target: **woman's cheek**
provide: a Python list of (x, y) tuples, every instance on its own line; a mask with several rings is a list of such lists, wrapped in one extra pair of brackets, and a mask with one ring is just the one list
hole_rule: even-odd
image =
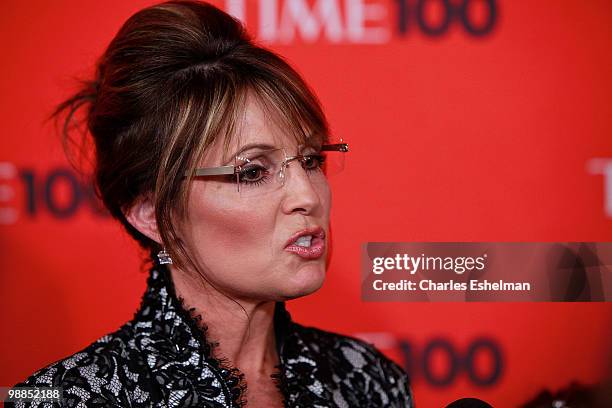
[(206, 242), (211, 251), (228, 256), (249, 256), (251, 252), (256, 251), (261, 252), (263, 246), (270, 245), (273, 229), (269, 224), (275, 219), (274, 214), (268, 214), (261, 208), (254, 205), (230, 205), (219, 202), (209, 202), (197, 211), (199, 217), (193, 221), (196, 226), (195, 236), (202, 242)]
[(328, 219), (330, 213), (332, 200), (332, 196), (331, 189), (328, 184), (325, 184), (324, 189), (323, 187), (319, 195), (322, 205), (324, 209), (325, 215)]

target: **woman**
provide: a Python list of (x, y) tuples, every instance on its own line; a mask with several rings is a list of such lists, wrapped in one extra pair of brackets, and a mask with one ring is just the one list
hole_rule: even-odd
[(369, 344), (353, 338), (292, 323), (283, 301), (314, 293), (322, 284), (325, 276), (331, 197), (327, 176), (337, 168), (349, 146), (331, 141), (326, 120), (318, 101), (299, 75), (277, 55), (251, 42), (240, 23), (209, 4), (175, 0), (136, 12), (123, 26), (99, 61), (96, 78), (57, 109), (56, 115), (66, 114), (64, 132), (68, 142), (74, 116), (83, 108), (95, 148), (95, 186), (107, 209), (150, 254), (153, 262), (146, 292), (133, 320), (74, 355), (38, 371), (19, 386), (62, 386), (64, 406), (96, 406), (333, 407), (406, 407), (412, 404), (406, 373)]

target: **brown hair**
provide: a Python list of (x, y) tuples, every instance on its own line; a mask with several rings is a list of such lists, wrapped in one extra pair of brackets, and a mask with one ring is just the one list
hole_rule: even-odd
[(219, 137), (223, 136), (226, 148), (237, 126), (247, 93), (253, 92), (264, 107), (296, 138), (303, 139), (309, 131), (325, 139), (328, 133), (328, 125), (318, 100), (297, 72), (277, 54), (254, 43), (240, 22), (210, 4), (193, 1), (170, 1), (140, 10), (126, 21), (98, 62), (94, 80), (85, 82), (82, 89), (57, 107), (54, 115), (63, 125), (63, 137), (70, 158), (76, 144), (82, 154), (83, 141), (73, 137), (75, 115), (82, 107), (87, 130), (93, 140), (93, 176), (96, 192), (110, 212), (152, 256), (161, 249), (158, 244), (142, 234), (127, 221), (124, 212), (140, 197), (149, 194), (154, 197), (157, 225), (163, 244), (179, 267), (189, 265), (198, 270), (179, 239), (172, 216), (184, 216), (190, 183), (183, 181), (183, 175), (193, 170), (207, 148)]

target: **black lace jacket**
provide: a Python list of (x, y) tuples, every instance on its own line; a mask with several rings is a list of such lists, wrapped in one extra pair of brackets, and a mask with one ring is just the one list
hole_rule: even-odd
[[(176, 295), (167, 268), (157, 266), (151, 270), (146, 292), (134, 319), (124, 325), (117, 331), (101, 338), (81, 351), (38, 371), (18, 386), (63, 387), (62, 406), (77, 407), (240, 407), (245, 405), (247, 390), (243, 375), (226, 360), (213, 355), (213, 348), (218, 345), (206, 337), (206, 327), (192, 309), (186, 310)], [(371, 345), (355, 338), (303, 326), (292, 321), (282, 302), (276, 302), (274, 321), (280, 363), (272, 377), (283, 396), (285, 407), (412, 407), (412, 397), (406, 373)], [(15, 403), (19, 407), (29, 406), (45, 407), (58, 406), (58, 403)]]

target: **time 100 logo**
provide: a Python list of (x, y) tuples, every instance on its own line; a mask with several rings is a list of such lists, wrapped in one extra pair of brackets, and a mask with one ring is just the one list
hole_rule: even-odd
[[(108, 213), (96, 196), (92, 185), (86, 182), (68, 167), (61, 166), (51, 168), (47, 171), (38, 171), (32, 168), (17, 168), (13, 163), (3, 162), (0, 165), (0, 224), (14, 224), (23, 216), (32, 218), (44, 211), (54, 218), (65, 219), (73, 217), (82, 209), (86, 209), (95, 216), (107, 217)], [(21, 200), (16, 199), (19, 195), (23, 196)]]
[(480, 387), (490, 387), (496, 385), (504, 372), (504, 357), (499, 343), (494, 339), (483, 337), (472, 340), (466, 348), (458, 348), (452, 338), (439, 337), (428, 340), (422, 348), (417, 348), (414, 343), (406, 339), (399, 339), (397, 344), (404, 358), (404, 366), (407, 372), (412, 379), (416, 378), (425, 380), (429, 385), (436, 387), (444, 387), (453, 385), (460, 375), (465, 375), (471, 384)]
[(422, 343), (387, 332), (381, 332), (369, 333), (355, 333), (355, 336), (384, 350), (394, 350), (400, 354), (403, 367), (409, 376), (411, 382), (422, 381), (433, 387), (447, 387), (452, 386), (462, 377), (474, 386), (483, 388), (497, 386), (506, 369), (506, 363), (503, 349), (498, 339), (482, 335), (472, 339), (465, 346), (459, 346), (452, 336), (438, 336), (427, 339)]
[(298, 38), (307, 43), (314, 43), (323, 39), (333, 43), (370, 44), (386, 44), (395, 37), (401, 39), (416, 31), (420, 32), (429, 37), (440, 37), (447, 33), (454, 27), (458, 27), (468, 35), (477, 38), (483, 38), (492, 32), (497, 24), (499, 12), (497, 0), (300, 0), (259, 0), (253, 3), (256, 7), (247, 7), (248, 0), (225, 0), (224, 5), (226, 11), (245, 23), (257, 33), (258, 39), (268, 43), (291, 44)]

